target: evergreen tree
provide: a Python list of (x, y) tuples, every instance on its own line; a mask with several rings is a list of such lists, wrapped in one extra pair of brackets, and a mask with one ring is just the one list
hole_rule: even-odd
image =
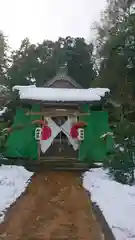
[(92, 53), (93, 49), (92, 44), (86, 44), (84, 39), (78, 38), (67, 37), (65, 38), (60, 38), (55, 42), (47, 40), (43, 41), (43, 43), (34, 45), (30, 43), (29, 39), (24, 39), (19, 49), (12, 54), (12, 64), (8, 71), (9, 81), (9, 86), (11, 87), (14, 85), (27, 85), (32, 84), (33, 80), (35, 80), (37, 86), (43, 86), (45, 82), (55, 76), (56, 73), (61, 64), (67, 63), (68, 67), (68, 74), (84, 87), (87, 88), (90, 86), (90, 82), (95, 78), (95, 72), (93, 68)]
[[(135, 13), (133, 10), (131, 11), (133, 1), (129, 1), (121, 0), (122, 1), (115, 0), (111, 1), (109, 0), (108, 4), (100, 23), (97, 24), (97, 28), (96, 55), (100, 63), (98, 75), (97, 79), (93, 81), (92, 86), (110, 87), (111, 93), (111, 97), (113, 101), (119, 105), (119, 108), (113, 110), (113, 119), (112, 123), (114, 133), (116, 138), (115, 139), (117, 146), (115, 154), (113, 155), (111, 159), (108, 159), (108, 163), (111, 171), (117, 180), (121, 181), (125, 183), (134, 181), (134, 169), (135, 165), (134, 160), (134, 138), (135, 132), (134, 121), (135, 113), (134, 109), (135, 103), (135, 85), (134, 81), (135, 71)], [(124, 151), (121, 151), (122, 147)]]

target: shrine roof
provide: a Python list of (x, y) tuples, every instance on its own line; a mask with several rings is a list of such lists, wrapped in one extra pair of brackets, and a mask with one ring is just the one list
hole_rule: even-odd
[(18, 90), (19, 92), (19, 96), (21, 100), (34, 100), (46, 102), (87, 102), (100, 101), (106, 94), (110, 92), (111, 91), (107, 88), (92, 88), (86, 89), (58, 88), (53, 88), (37, 87), (34, 85), (31, 85), (27, 86), (15, 86), (13, 87), (13, 91)]

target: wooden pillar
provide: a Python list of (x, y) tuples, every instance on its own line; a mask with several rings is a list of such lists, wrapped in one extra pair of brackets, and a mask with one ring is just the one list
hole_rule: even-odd
[(40, 152), (41, 150), (40, 145), (40, 141), (38, 141), (38, 161), (40, 161)]

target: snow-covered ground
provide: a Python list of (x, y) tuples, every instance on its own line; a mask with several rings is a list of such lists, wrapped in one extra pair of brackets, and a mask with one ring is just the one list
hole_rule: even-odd
[[(102, 169), (92, 169), (94, 170), (84, 173), (83, 184), (86, 189), (91, 192), (92, 201), (97, 203), (104, 215), (117, 240), (135, 240), (135, 186), (122, 185), (109, 178), (107, 172)], [(4, 220), (5, 213), (7, 208), (9, 208), (12, 203), (16, 201), (16, 200), (25, 190), (28, 184), (33, 173), (29, 172), (22, 167), (14, 166), (1, 166), (0, 169), (0, 223)]]
[(90, 192), (91, 192), (91, 197), (92, 201), (97, 203), (104, 215), (113, 233), (117, 240), (131, 240), (135, 239), (135, 186), (123, 185), (114, 181), (114, 180), (110, 179), (107, 173), (108, 172), (101, 169), (93, 169), (92, 171), (86, 172), (84, 175), (83, 182), (84, 188)]
[(15, 202), (18, 197), (24, 192), (29, 182), (30, 177), (34, 174), (30, 172), (29, 172), (25, 169), (23, 167), (13, 166), (1, 166), (0, 169), (0, 224), (4, 219), (5, 213), (7, 208), (9, 208), (11, 204)]

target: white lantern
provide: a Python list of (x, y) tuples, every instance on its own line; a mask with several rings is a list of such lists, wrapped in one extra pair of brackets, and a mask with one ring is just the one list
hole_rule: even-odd
[(78, 131), (78, 139), (79, 141), (83, 141), (84, 139), (84, 129), (83, 128), (79, 128)]
[(42, 128), (38, 127), (35, 129), (35, 140), (39, 141), (41, 137)]

